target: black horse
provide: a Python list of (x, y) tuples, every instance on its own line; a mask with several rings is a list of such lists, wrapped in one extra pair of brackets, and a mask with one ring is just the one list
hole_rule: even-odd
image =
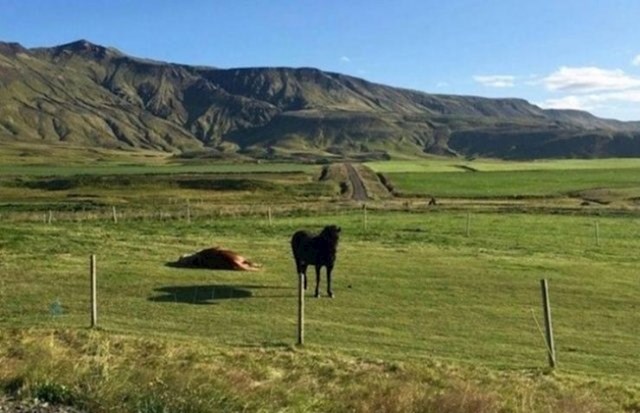
[(334, 296), (331, 285), (331, 273), (335, 264), (337, 248), (341, 228), (334, 225), (330, 225), (325, 227), (319, 235), (315, 236), (306, 231), (297, 231), (293, 236), (291, 240), (291, 244), (296, 266), (297, 273), (303, 275), (304, 284), (304, 288), (307, 289), (307, 279), (306, 272), (308, 265), (314, 265), (316, 272), (316, 280), (315, 297), (319, 297), (320, 270), (322, 266), (325, 266), (327, 271), (327, 290), (328, 296), (332, 298)]

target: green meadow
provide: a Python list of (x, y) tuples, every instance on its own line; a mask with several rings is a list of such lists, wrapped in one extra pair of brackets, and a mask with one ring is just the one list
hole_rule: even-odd
[[(632, 207), (613, 215), (607, 207), (563, 213), (503, 212), (480, 208), (464, 211), (446, 206), (397, 210), (394, 201), (376, 201), (366, 210), (340, 199), (337, 183), (318, 182), (319, 166), (274, 165), (238, 165), (233, 174), (227, 165), (212, 164), (204, 175), (183, 171), (173, 174), (64, 174), (5, 175), (0, 182), (0, 192), (5, 199), (0, 220), (0, 386), (13, 397), (38, 397), (95, 411), (258, 411), (517, 412), (638, 411), (640, 404), (638, 286), (640, 218)], [(435, 194), (448, 197), (558, 196), (601, 186), (631, 191), (640, 176), (632, 160), (612, 172), (613, 160), (594, 161), (594, 168), (527, 170), (518, 165), (511, 171), (462, 172), (405, 171), (399, 163), (370, 165), (378, 172), (383, 171), (401, 191)], [(319, 300), (307, 293), (304, 347), (295, 347), (297, 282), (288, 240), (300, 228), (319, 230), (330, 223), (343, 227), (334, 279), (335, 299), (326, 298), (324, 275)], [(184, 254), (215, 245), (227, 247), (262, 265), (257, 273), (176, 268), (166, 265)], [(116, 223), (109, 214), (95, 216), (76, 208), (49, 223), (29, 216), (76, 199), (79, 192), (106, 208), (117, 200), (122, 210), (176, 208), (176, 214), (121, 215)], [(559, 367), (552, 372), (547, 366), (539, 281), (548, 278)], [(89, 330), (89, 255), (98, 256), (98, 329)], [(274, 205), (271, 223), (264, 212), (265, 205)], [(192, 216), (183, 214), (186, 201), (191, 198)], [(227, 208), (224, 214), (211, 213), (210, 205)], [(50, 183), (53, 178), (63, 180), (62, 188)], [(311, 289), (315, 283), (313, 269), (309, 271)]]
[(392, 161), (383, 161), (367, 162), (366, 164), (377, 172), (390, 173), (425, 172), (448, 172), (474, 170), (482, 172), (501, 171), (537, 171), (554, 170), (552, 171), (595, 169), (633, 169), (640, 168), (640, 158), (574, 159), (542, 160), (522, 161), (509, 161), (485, 159), (471, 160), (444, 158), (431, 158), (426, 160)]
[[(87, 323), (87, 266), (89, 254), (98, 255), (101, 324), (106, 330), (153, 336), (189, 337), (225, 345), (276, 345), (293, 341), (295, 328), (296, 278), (288, 242), (295, 228), (319, 228), (331, 222), (342, 226), (344, 232), (336, 274), (336, 299), (310, 300), (307, 310), (308, 346), (342, 350), (356, 355), (404, 360), (431, 356), (507, 369), (545, 367), (544, 345), (533, 318), (540, 320), (539, 278), (550, 278), (560, 356), (565, 371), (635, 377), (640, 369), (635, 353), (638, 329), (635, 311), (638, 258), (633, 252), (640, 247), (640, 220), (599, 219), (600, 246), (596, 245), (592, 218), (554, 216), (481, 214), (471, 217), (469, 238), (466, 234), (466, 215), (454, 213), (402, 213), (384, 212), (368, 214), (368, 227), (364, 231), (359, 213), (326, 216), (277, 218), (272, 227), (261, 217), (185, 222), (61, 223), (54, 225), (35, 223), (3, 225), (3, 296), (8, 305), (2, 318), (9, 326), (84, 327)], [(164, 264), (209, 245), (221, 245), (241, 252), (265, 267), (257, 273), (247, 273), (171, 268)], [(53, 317), (48, 310), (57, 301), (64, 311)], [(38, 260), (30, 260), (30, 245), (38, 245)]]
[(234, 174), (245, 173), (255, 174), (264, 173), (282, 173), (309, 172), (315, 168), (311, 165), (284, 163), (216, 163), (212, 164), (198, 163), (186, 164), (180, 163), (170, 163), (159, 165), (153, 165), (122, 163), (123, 164), (89, 165), (73, 165), (62, 167), (55, 165), (4, 165), (0, 167), (0, 175), (9, 176), (54, 176), (99, 175), (152, 175), (185, 174), (228, 173)]
[(573, 198), (604, 204), (616, 203), (626, 206), (635, 206), (640, 198), (640, 159), (567, 160), (519, 162), (489, 161), (455, 162), (440, 159), (436, 161), (420, 161), (392, 162), (388, 165), (375, 162), (367, 164), (376, 172), (384, 175), (396, 194), (405, 197), (421, 197), (428, 196), (463, 199), (546, 198)]
[(546, 170), (538, 171), (449, 172), (433, 173), (393, 173), (388, 175), (392, 183), (401, 194), (410, 196), (429, 195), (442, 197), (463, 198), (541, 197), (559, 197), (588, 191), (605, 189), (629, 191), (630, 197), (637, 197), (640, 193), (640, 168), (630, 168), (622, 173), (615, 169), (606, 169), (555, 171)]

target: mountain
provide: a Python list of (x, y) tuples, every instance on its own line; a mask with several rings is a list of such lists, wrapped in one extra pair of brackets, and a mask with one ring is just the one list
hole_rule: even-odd
[(142, 148), (184, 153), (204, 151), (214, 155), (236, 153), (259, 157), (310, 154), (314, 156), (401, 153), (423, 153), (511, 158), (560, 157), (640, 156), (640, 123), (600, 119), (586, 112), (567, 110), (544, 110), (521, 99), (495, 99), (467, 96), (439, 95), (381, 85), (358, 78), (311, 68), (256, 68), (224, 69), (176, 64), (132, 57), (117, 50), (82, 40), (54, 47), (28, 49), (16, 43), (0, 43), (0, 141), (68, 142), (79, 145), (119, 148)]

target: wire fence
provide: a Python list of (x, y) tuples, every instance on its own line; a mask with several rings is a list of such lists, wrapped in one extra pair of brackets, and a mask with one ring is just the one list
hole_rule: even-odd
[[(350, 242), (341, 244), (337, 279), (341, 286), (336, 295), (365, 295), (371, 299), (357, 305), (327, 304), (323, 301), (309, 303), (307, 342), (356, 348), (363, 345), (394, 353), (405, 348), (423, 355), (433, 351), (450, 356), (456, 351), (470, 351), (477, 357), (497, 358), (482, 343), (520, 326), (523, 335), (505, 335), (510, 340), (522, 341), (521, 351), (507, 346), (505, 357), (519, 359), (522, 366), (526, 357), (545, 347), (531, 318), (531, 307), (540, 315), (540, 296), (537, 281), (548, 274), (559, 277), (551, 285), (552, 302), (558, 307), (559, 363), (572, 358), (581, 363), (595, 354), (608, 360), (615, 367), (639, 364), (623, 354), (610, 361), (607, 355), (632, 349), (640, 319), (631, 310), (636, 292), (625, 286), (639, 264), (634, 252), (640, 245), (640, 222), (636, 219), (610, 219), (599, 222), (589, 217), (539, 217), (533, 214), (478, 214), (460, 211), (449, 214), (423, 214), (439, 210), (420, 205), (409, 208), (413, 214), (388, 214), (358, 203), (324, 204), (313, 210), (309, 205), (296, 209), (290, 206), (248, 205), (208, 210), (190, 202), (160, 211), (107, 207), (92, 211), (54, 211), (23, 211), (0, 216), (0, 222), (38, 222), (47, 227), (31, 239), (28, 230), (41, 225), (25, 225), (10, 250), (8, 236), (0, 236), (0, 325), (25, 328), (40, 327), (84, 328), (90, 325), (89, 254), (72, 254), (55, 244), (82, 243), (86, 235), (97, 248), (97, 278), (98, 326), (114, 331), (136, 331), (207, 337), (232, 344), (294, 341), (296, 290), (287, 236), (293, 227), (281, 217), (303, 217), (293, 223), (322, 221), (329, 217), (349, 224)], [(181, 236), (151, 231), (145, 221), (187, 222), (229, 216), (250, 217), (238, 238), (250, 238), (253, 222), (275, 226), (255, 241), (236, 241), (258, 256), (273, 257), (268, 281), (260, 274), (236, 274), (184, 273), (167, 268), (164, 260)], [(64, 225), (68, 223), (104, 221), (99, 234), (92, 235), (91, 225)], [(68, 233), (73, 241), (42, 238)], [(119, 229), (134, 221), (142, 222), (125, 233)], [(463, 344), (465, 339), (478, 345), (472, 352)], [(101, 236), (115, 241), (101, 249)], [(50, 251), (55, 251), (55, 259), (42, 259)], [(348, 212), (348, 216), (334, 217), (334, 212)], [(138, 244), (133, 240), (149, 241), (150, 245)], [(448, 326), (439, 326), (439, 320), (447, 320)], [(166, 241), (156, 242), (156, 237), (167, 237)], [(367, 284), (365, 293), (357, 283)], [(387, 263), (401, 260), (397, 267)], [(590, 329), (594, 335), (579, 333)], [(442, 343), (450, 339), (461, 343)]]

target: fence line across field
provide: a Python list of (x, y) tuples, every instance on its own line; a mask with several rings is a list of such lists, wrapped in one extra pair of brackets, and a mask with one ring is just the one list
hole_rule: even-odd
[(210, 219), (229, 217), (267, 217), (267, 224), (273, 226), (277, 217), (303, 216), (319, 212), (325, 214), (353, 211), (360, 209), (357, 205), (311, 205), (307, 207), (293, 206), (282, 206), (278, 207), (249, 204), (229, 206), (225, 205), (204, 209), (197, 209), (190, 203), (179, 205), (167, 205), (155, 209), (129, 208), (115, 205), (87, 210), (69, 210), (65, 209), (55, 210), (47, 210), (43, 212), (33, 211), (4, 211), (0, 217), (0, 222), (43, 222), (47, 224), (69, 222), (102, 221), (116, 223), (127, 221), (169, 221), (184, 221), (189, 223), (195, 220)]
[[(364, 231), (372, 229), (372, 220), (378, 212), (403, 212), (403, 206), (399, 205), (394, 208), (388, 208), (367, 204), (345, 203), (339, 204), (306, 205), (301, 207), (294, 205), (262, 205), (258, 204), (224, 205), (208, 207), (205, 202), (193, 203), (189, 200), (180, 202), (173, 200), (153, 209), (111, 205), (93, 209), (71, 210), (62, 209), (58, 210), (52, 209), (41, 211), (4, 211), (0, 216), (0, 222), (43, 222), (48, 225), (61, 224), (68, 222), (101, 221), (115, 223), (137, 221), (180, 221), (191, 223), (195, 221), (212, 220), (223, 218), (259, 218), (269, 226), (274, 226), (277, 218), (287, 218), (312, 215), (316, 213), (329, 214), (356, 213), (359, 209), (361, 226)], [(474, 213), (474, 217), (467, 209), (450, 209), (446, 211), (464, 218), (462, 234), (469, 238), (475, 238), (494, 235), (489, 232), (483, 234), (482, 218), (483, 212)], [(604, 244), (603, 230), (599, 220), (593, 220), (586, 231), (582, 232), (585, 240), (590, 238), (597, 248)], [(410, 212), (430, 214), (435, 211), (426, 207), (415, 207)], [(485, 211), (489, 214), (500, 211)], [(279, 220), (281, 224), (290, 220)], [(610, 237), (615, 236), (608, 231)], [(431, 216), (437, 217), (437, 212)], [(472, 232), (472, 217), (474, 228)], [(588, 215), (584, 219), (591, 219)]]
[[(549, 366), (554, 369), (557, 365), (557, 359), (553, 332), (548, 280), (542, 278), (540, 282), (545, 329), (544, 333), (545, 345), (547, 350)], [(305, 302), (304, 275), (300, 272), (297, 277), (297, 304), (296, 308), (297, 320), (296, 344), (300, 346), (304, 345), (305, 321)], [(96, 328), (98, 324), (97, 299), (97, 277), (96, 254), (91, 254), (89, 261), (90, 310), (90, 328)], [(534, 320), (542, 334), (542, 331), (534, 314)], [(197, 289), (193, 296), (197, 296)]]

